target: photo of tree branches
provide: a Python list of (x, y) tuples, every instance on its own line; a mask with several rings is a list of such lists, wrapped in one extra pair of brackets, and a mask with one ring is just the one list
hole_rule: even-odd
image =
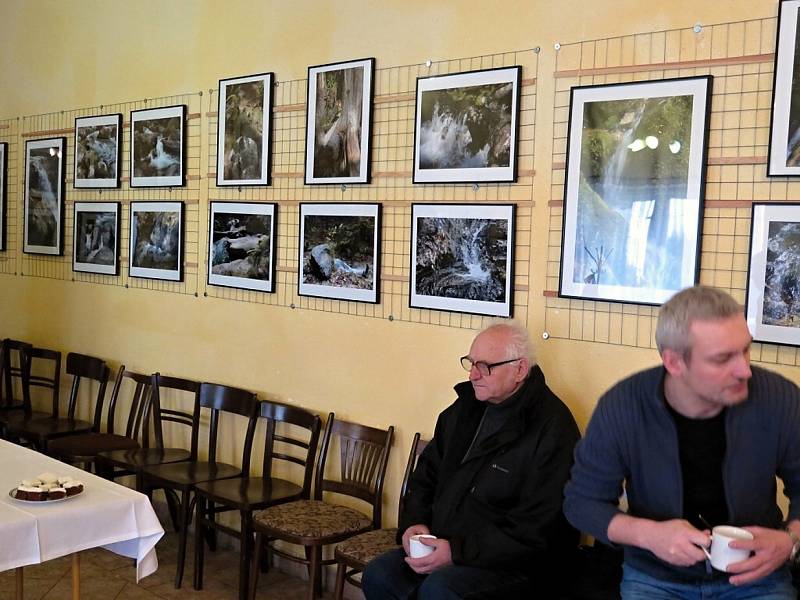
[(361, 174), (361, 161), (365, 156), (361, 147), (363, 104), (364, 100), (364, 67), (358, 67), (318, 72), (315, 79), (316, 99), (314, 110), (314, 150), (313, 173), (314, 177), (355, 177)]
[(419, 169), (508, 167), (510, 163), (512, 128), (513, 83), (503, 83), (459, 87), (422, 92), (419, 138)]
[(346, 288), (367, 289), (374, 289), (375, 281), (375, 218), (370, 216), (316, 215), (306, 215), (304, 221), (302, 283), (324, 285)]
[(212, 263), (212, 274), (237, 277), (260, 280), (267, 280), (270, 276), (272, 215), (214, 212), (212, 234), (213, 238)]
[(763, 316), (762, 321), (764, 325), (771, 325), (796, 328), (800, 327), (800, 275), (800, 222), (791, 222), (771, 221), (769, 226), (764, 287)]
[[(788, 134), (787, 157), (786, 166), (800, 166), (800, 45), (795, 38), (795, 47), (792, 77)], [(800, 31), (800, 12), (798, 15), (798, 31)]]
[(136, 267), (177, 271), (179, 267), (180, 221), (181, 216), (180, 212), (163, 211), (140, 211), (132, 212), (132, 232), (131, 247), (133, 248), (132, 265)]
[(224, 179), (229, 180), (258, 180), (263, 177), (262, 156), (264, 125), (263, 121), (265, 96), (264, 81), (252, 81), (228, 85), (226, 89), (224, 124)]
[(573, 281), (577, 283), (615, 285), (659, 289), (679, 289), (683, 287), (682, 274), (687, 235), (694, 234), (686, 229), (697, 214), (697, 200), (687, 201), (689, 163), (692, 126), (693, 95), (585, 102), (580, 143), (580, 164), (574, 256)]
[(507, 255), (509, 235), (507, 219), (488, 219), (421, 217), (416, 219), (416, 293), (420, 295), (475, 300), (490, 302), (506, 302)]

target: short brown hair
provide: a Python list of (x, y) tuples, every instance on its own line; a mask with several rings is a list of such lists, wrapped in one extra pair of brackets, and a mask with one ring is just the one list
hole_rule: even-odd
[(661, 355), (666, 348), (687, 356), (691, 354), (691, 342), (689, 333), (692, 323), (697, 320), (716, 320), (723, 319), (742, 313), (742, 307), (737, 301), (724, 291), (706, 286), (699, 285), (681, 290), (667, 301), (661, 308), (657, 323), (655, 337), (658, 350)]

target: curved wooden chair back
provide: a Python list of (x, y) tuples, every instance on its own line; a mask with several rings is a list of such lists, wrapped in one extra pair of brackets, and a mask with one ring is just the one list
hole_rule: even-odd
[[(224, 412), (241, 415), (249, 419), (245, 439), (242, 466), (242, 473), (250, 473), (250, 456), (255, 432), (256, 420), (259, 402), (255, 393), (242, 389), (224, 385), (203, 382), (200, 387), (199, 398), (195, 416), (199, 424), (200, 410), (205, 407), (210, 413), (208, 444), (208, 462), (216, 462), (216, 456), (220, 414)], [(195, 440), (199, 432), (196, 427), (193, 431), (193, 448), (197, 447)]]
[[(197, 460), (198, 452), (198, 437), (200, 412), (199, 408), (200, 382), (182, 378), (162, 375), (157, 373), (152, 375), (151, 388), (151, 399), (153, 427), (156, 448), (164, 449), (163, 422), (173, 423), (183, 426), (189, 427), (191, 434), (190, 460)], [(182, 410), (175, 408), (163, 408), (160, 394), (163, 389), (183, 392), (194, 395), (191, 411)], [(149, 443), (149, 438), (144, 441)]]
[(429, 440), (422, 440), (419, 431), (413, 437), (408, 460), (406, 466), (403, 479), (401, 484), (399, 501), (398, 516), (402, 514), (404, 506), (404, 499), (407, 491), (411, 476), (419, 458), (429, 442)]
[(109, 374), (109, 369), (103, 359), (72, 352), (67, 355), (66, 372), (73, 377), (67, 415), (69, 420), (74, 420), (80, 382), (85, 379), (96, 381), (99, 385), (93, 411), (92, 431), (96, 433), (100, 431), (103, 406)]
[[(0, 343), (0, 374), (0, 406), (6, 408), (20, 405), (25, 402), (25, 396), (27, 392), (29, 373), (30, 375), (29, 351), (33, 348), (32, 344), (7, 338)], [(15, 393), (16, 388), (20, 390), (20, 394)]]
[(134, 385), (124, 433), (125, 437), (137, 440), (142, 439), (145, 443), (149, 437), (148, 419), (150, 414), (151, 400), (151, 376), (127, 370), (123, 364), (119, 369), (113, 387), (106, 418), (106, 433), (115, 434), (115, 421), (117, 405), (126, 379)]

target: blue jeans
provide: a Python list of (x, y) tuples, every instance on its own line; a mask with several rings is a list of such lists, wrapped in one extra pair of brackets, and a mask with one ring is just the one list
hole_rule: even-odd
[(488, 599), (507, 600), (532, 598), (529, 579), (521, 573), (456, 565), (444, 567), (428, 575), (418, 575), (404, 562), (405, 552), (400, 548), (381, 555), (368, 564), (362, 575), (362, 590), (367, 600), (427, 600)]
[(782, 568), (765, 577), (750, 584), (734, 586), (723, 580), (693, 583), (678, 583), (655, 578), (625, 565), (621, 587), (621, 595), (623, 600), (778, 600), (796, 600), (797, 596), (788, 569)]

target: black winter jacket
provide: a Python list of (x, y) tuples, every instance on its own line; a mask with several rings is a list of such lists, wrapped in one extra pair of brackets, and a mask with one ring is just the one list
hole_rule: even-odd
[(398, 544), (404, 531), (411, 525), (426, 524), (433, 534), (450, 542), (454, 564), (493, 568), (523, 569), (533, 575), (539, 565), (544, 574), (577, 544), (578, 533), (568, 525), (562, 514), (563, 489), (569, 475), (574, 447), (579, 438), (579, 431), (571, 412), (547, 386), (541, 369), (534, 365), (520, 390), (505, 402), (514, 402), (512, 411), (502, 428), (473, 449), (469, 460), (463, 461), (486, 408), (486, 403), (475, 399), (471, 382), (455, 385), (458, 399), (439, 415), (433, 438), (420, 457), (412, 477), (399, 521)]

